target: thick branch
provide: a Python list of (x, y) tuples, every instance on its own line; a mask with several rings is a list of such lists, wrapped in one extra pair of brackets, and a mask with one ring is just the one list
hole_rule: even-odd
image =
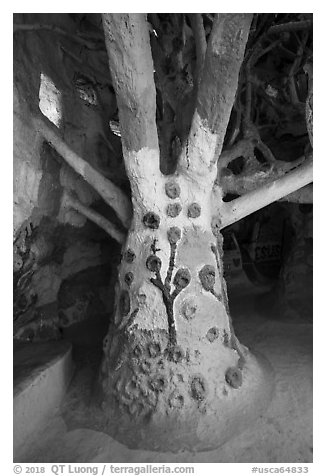
[(190, 14), (190, 18), (195, 40), (196, 52), (196, 85), (198, 89), (198, 87), (202, 70), (204, 63), (207, 45), (206, 40), (205, 32), (202, 15), (201, 13), (193, 13), (195, 14)]
[(13, 32), (16, 33), (20, 31), (33, 31), (46, 30), (66, 37), (92, 50), (99, 49), (97, 42), (87, 40), (77, 35), (72, 34), (68, 32), (61, 28), (54, 25), (36, 24), (13, 24)]
[(146, 147), (153, 150), (159, 151), (156, 123), (156, 93), (153, 73), (154, 69), (151, 53), (148, 25), (144, 14), (112, 14), (106, 13), (102, 16), (105, 39), (111, 73), (119, 110), (119, 117), (125, 160), (129, 152), (136, 152)]
[(81, 214), (100, 227), (109, 235), (117, 241), (118, 243), (123, 244), (126, 238), (126, 234), (120, 231), (115, 225), (98, 213), (87, 206), (86, 206), (81, 202), (67, 193), (65, 193), (63, 199), (62, 206), (72, 208)]
[(206, 53), (204, 67), (199, 87), (195, 111), (187, 143), (180, 158), (180, 168), (191, 173), (198, 174), (203, 167), (208, 168), (214, 161), (214, 153), (217, 148), (216, 156), (220, 155), (227, 126), (237, 90), (239, 73), (249, 32), (252, 16), (251, 14), (218, 14), (215, 18)]
[(305, 155), (292, 162), (275, 161), (274, 165), (267, 169), (260, 165), (258, 168), (249, 167), (248, 170), (236, 175), (235, 175), (228, 169), (221, 170), (219, 183), (223, 191), (223, 195), (230, 194), (242, 195), (256, 189), (259, 187), (277, 179), (281, 177), (286, 173), (294, 169), (300, 165), (305, 161)]
[(126, 229), (129, 229), (132, 213), (131, 202), (127, 196), (122, 191), (122, 190), (96, 170), (87, 162), (76, 154), (63, 140), (58, 134), (58, 129), (52, 125), (50, 121), (44, 117), (33, 117), (33, 124), (36, 130), (41, 133), (45, 140), (49, 142), (53, 147), (70, 166), (79, 174), (96, 190), (106, 203), (114, 209), (117, 215)]
[(293, 171), (278, 179), (269, 183), (230, 202), (223, 204), (221, 211), (221, 228), (224, 228), (240, 220), (246, 216), (286, 196), (307, 185), (313, 181), (313, 163), (312, 159), (307, 159), (305, 163)]
[(303, 30), (311, 28), (313, 24), (312, 20), (301, 20), (303, 21), (289, 22), (285, 23), (271, 26), (268, 30), (266, 34), (268, 35), (271, 34), (279, 34), (285, 32), (290, 32)]

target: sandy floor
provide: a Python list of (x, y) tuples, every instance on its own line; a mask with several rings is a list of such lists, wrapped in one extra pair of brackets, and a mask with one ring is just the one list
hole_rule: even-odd
[(307, 463), (312, 461), (312, 323), (296, 317), (286, 320), (272, 311), (270, 296), (241, 279), (230, 288), (230, 303), (235, 331), (241, 342), (265, 355), (275, 369), (275, 394), (266, 414), (253, 426), (218, 449), (206, 452), (194, 453), (184, 451), (176, 454), (131, 450), (104, 433), (72, 425), (77, 413), (82, 411), (78, 405), (74, 408), (74, 401), (88, 394), (89, 382), (92, 377), (90, 366), (84, 365), (78, 373), (64, 406), (50, 422), (41, 436), (33, 444), (33, 448), (23, 462), (121, 462), (145, 463), (149, 462), (240, 463)]

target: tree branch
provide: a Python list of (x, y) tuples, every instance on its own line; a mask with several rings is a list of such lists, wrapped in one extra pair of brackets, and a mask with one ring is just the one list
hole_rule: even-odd
[(311, 28), (313, 24), (312, 20), (301, 20), (303, 21), (289, 22), (272, 26), (267, 30), (266, 35), (275, 34), (279, 34), (285, 32), (290, 32), (302, 30)]
[(13, 24), (13, 32), (16, 33), (20, 31), (31, 31), (46, 30), (66, 37), (86, 47), (91, 50), (98, 49), (98, 42), (94, 43), (94, 41), (89, 41), (86, 39), (77, 35), (72, 34), (61, 28), (54, 25), (36, 24)]
[(237, 90), (239, 73), (243, 58), (249, 32), (252, 16), (251, 14), (218, 14), (215, 18), (213, 27), (207, 47), (204, 66), (197, 97), (196, 106), (188, 139), (180, 156), (179, 165), (179, 170), (195, 175), (202, 174), (203, 167), (207, 169), (214, 163), (214, 155), (219, 156), (221, 151), (226, 130)]
[(96, 170), (87, 162), (76, 154), (63, 140), (58, 134), (58, 129), (44, 116), (34, 116), (32, 120), (35, 128), (44, 138), (78, 174), (79, 174), (96, 190), (106, 203), (114, 209), (117, 215), (126, 229), (128, 229), (130, 225), (132, 214), (131, 201), (122, 191), (122, 190)]
[(298, 159), (291, 162), (275, 161), (274, 165), (269, 167), (267, 170), (261, 166), (254, 171), (249, 169), (249, 173), (246, 171), (235, 176), (229, 169), (221, 171), (220, 178), (220, 185), (223, 191), (223, 195), (230, 194), (243, 195), (253, 190), (257, 189), (257, 187), (264, 185), (281, 177), (285, 174), (299, 166), (305, 161), (305, 157), (303, 156)]
[(117, 241), (118, 243), (123, 244), (126, 238), (126, 234), (120, 231), (115, 225), (98, 213), (87, 206), (86, 206), (76, 198), (66, 192), (65, 192), (63, 197), (62, 204), (63, 207), (68, 207), (72, 208), (100, 227), (109, 235)]
[(312, 158), (308, 158), (303, 164), (293, 171), (280, 178), (262, 186), (257, 189), (246, 194), (230, 202), (224, 203), (221, 208), (221, 228), (224, 228), (240, 220), (246, 216), (286, 196), (307, 185), (313, 181), (313, 163)]
[(190, 19), (192, 27), (195, 40), (196, 52), (196, 84), (197, 90), (199, 83), (201, 74), (204, 63), (207, 45), (205, 32), (202, 15), (201, 13), (190, 14)]
[(156, 93), (153, 73), (154, 69), (151, 51), (148, 25), (144, 14), (115, 14), (103, 13), (102, 17), (105, 39), (113, 85), (116, 93), (125, 161), (128, 154), (146, 148), (159, 152), (158, 138), (156, 124)]

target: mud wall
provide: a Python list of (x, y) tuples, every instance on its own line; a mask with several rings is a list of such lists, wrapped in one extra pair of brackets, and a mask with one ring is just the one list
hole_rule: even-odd
[[(64, 140), (79, 154), (105, 175), (124, 187), (125, 181), (119, 140), (107, 126), (111, 117), (116, 113), (115, 97), (110, 88), (110, 78), (103, 53), (90, 55), (90, 50), (74, 40), (73, 35), (80, 23), (76, 25), (76, 18), (67, 14), (16, 14), (13, 22), (18, 25), (34, 25), (35, 29), (28, 31), (18, 29), (14, 35), (14, 192), (14, 334), (15, 338), (32, 340), (58, 338), (70, 327), (81, 322), (92, 322), (105, 332), (113, 304), (113, 283), (116, 265), (119, 255), (119, 246), (101, 230), (75, 211), (65, 206), (64, 196), (67, 191), (77, 197), (83, 204), (100, 210), (102, 214), (115, 221), (114, 212), (104, 205), (97, 194), (88, 184), (66, 165), (58, 155), (31, 126), (31, 116), (40, 109), (53, 122), (57, 125)], [(103, 82), (99, 84), (92, 81), (90, 70), (95, 63), (103, 72)], [(44, 30), (36, 25), (51, 25), (71, 33), (71, 38), (56, 33), (52, 29)], [(110, 175), (111, 169), (115, 170), (115, 178)], [(107, 117), (102, 117), (104, 107)], [(105, 70), (108, 78), (105, 83)], [(101, 97), (96, 93), (101, 90)]]

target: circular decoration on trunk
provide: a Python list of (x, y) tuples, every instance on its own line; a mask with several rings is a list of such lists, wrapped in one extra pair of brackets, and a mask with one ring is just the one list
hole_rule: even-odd
[(156, 214), (153, 212), (149, 212), (145, 214), (143, 218), (143, 223), (145, 226), (146, 227), (152, 229), (158, 229), (160, 224), (160, 217)]
[(191, 276), (189, 270), (186, 268), (180, 268), (176, 273), (173, 282), (177, 290), (181, 290), (188, 286), (191, 280)]
[(168, 401), (169, 402), (169, 406), (172, 408), (180, 409), (181, 408), (184, 406), (184, 399), (183, 395), (176, 391), (172, 393)]
[(172, 203), (168, 205), (166, 209), (166, 212), (168, 216), (173, 218), (177, 217), (180, 213), (182, 209), (182, 207), (180, 203)]
[(174, 345), (174, 346), (168, 349), (168, 353), (169, 359), (170, 360), (176, 363), (178, 363), (182, 361), (184, 357), (184, 353), (181, 347), (177, 345)]
[(127, 263), (131, 263), (133, 262), (135, 258), (135, 254), (131, 249), (127, 249), (127, 251), (125, 253), (125, 260)]
[(184, 318), (188, 320), (190, 320), (194, 318), (196, 314), (197, 308), (197, 304), (195, 303), (191, 300), (188, 300), (184, 302), (181, 307), (181, 313)]
[(162, 392), (166, 387), (167, 386), (167, 382), (164, 376), (161, 375), (156, 378), (153, 379), (150, 383), (150, 387), (153, 391), (158, 392)]
[(226, 371), (225, 378), (226, 382), (233, 388), (237, 389), (238, 388), (242, 385), (242, 374), (240, 370), (236, 367), (231, 367)]
[(151, 255), (147, 258), (146, 263), (146, 267), (152, 272), (159, 272), (162, 264), (160, 258), (155, 255)]
[(167, 237), (170, 244), (175, 244), (180, 240), (181, 236), (181, 229), (177, 227), (171, 227), (167, 232)]
[(166, 194), (169, 198), (174, 199), (180, 196), (180, 192), (181, 192), (179, 184), (175, 181), (173, 180), (169, 180), (171, 181), (166, 182), (165, 186), (165, 190)]
[(197, 203), (195, 202), (190, 205), (189, 204), (188, 211), (188, 217), (191, 218), (197, 218), (200, 216), (201, 212), (201, 206)]
[(199, 278), (203, 287), (206, 291), (211, 291), (214, 289), (215, 281), (215, 270), (214, 266), (210, 265), (205, 265), (199, 272)]
[(221, 225), (221, 221), (219, 217), (215, 216), (213, 216), (211, 222), (211, 226), (212, 232), (214, 235), (214, 236), (218, 237), (220, 232)]
[(212, 343), (213, 342), (218, 338), (219, 334), (219, 329), (217, 327), (213, 327), (209, 329), (206, 335), (206, 337), (208, 340), (208, 341)]
[(130, 300), (129, 293), (125, 290), (123, 290), (120, 295), (119, 304), (120, 315), (123, 316), (125, 316), (129, 314), (130, 310)]
[(199, 375), (192, 377), (192, 379), (190, 385), (190, 394), (193, 399), (199, 401), (199, 402), (203, 401), (206, 397), (207, 391), (207, 386), (203, 377)]
[(125, 275), (124, 279), (127, 285), (130, 286), (132, 284), (134, 277), (133, 273), (131, 272), (127, 272)]
[(147, 349), (148, 349), (149, 356), (153, 358), (157, 357), (160, 353), (161, 351), (161, 347), (159, 343), (151, 342), (148, 345)]
[(140, 357), (141, 356), (143, 352), (143, 347), (138, 344), (134, 347), (133, 352), (133, 353), (136, 357)]

